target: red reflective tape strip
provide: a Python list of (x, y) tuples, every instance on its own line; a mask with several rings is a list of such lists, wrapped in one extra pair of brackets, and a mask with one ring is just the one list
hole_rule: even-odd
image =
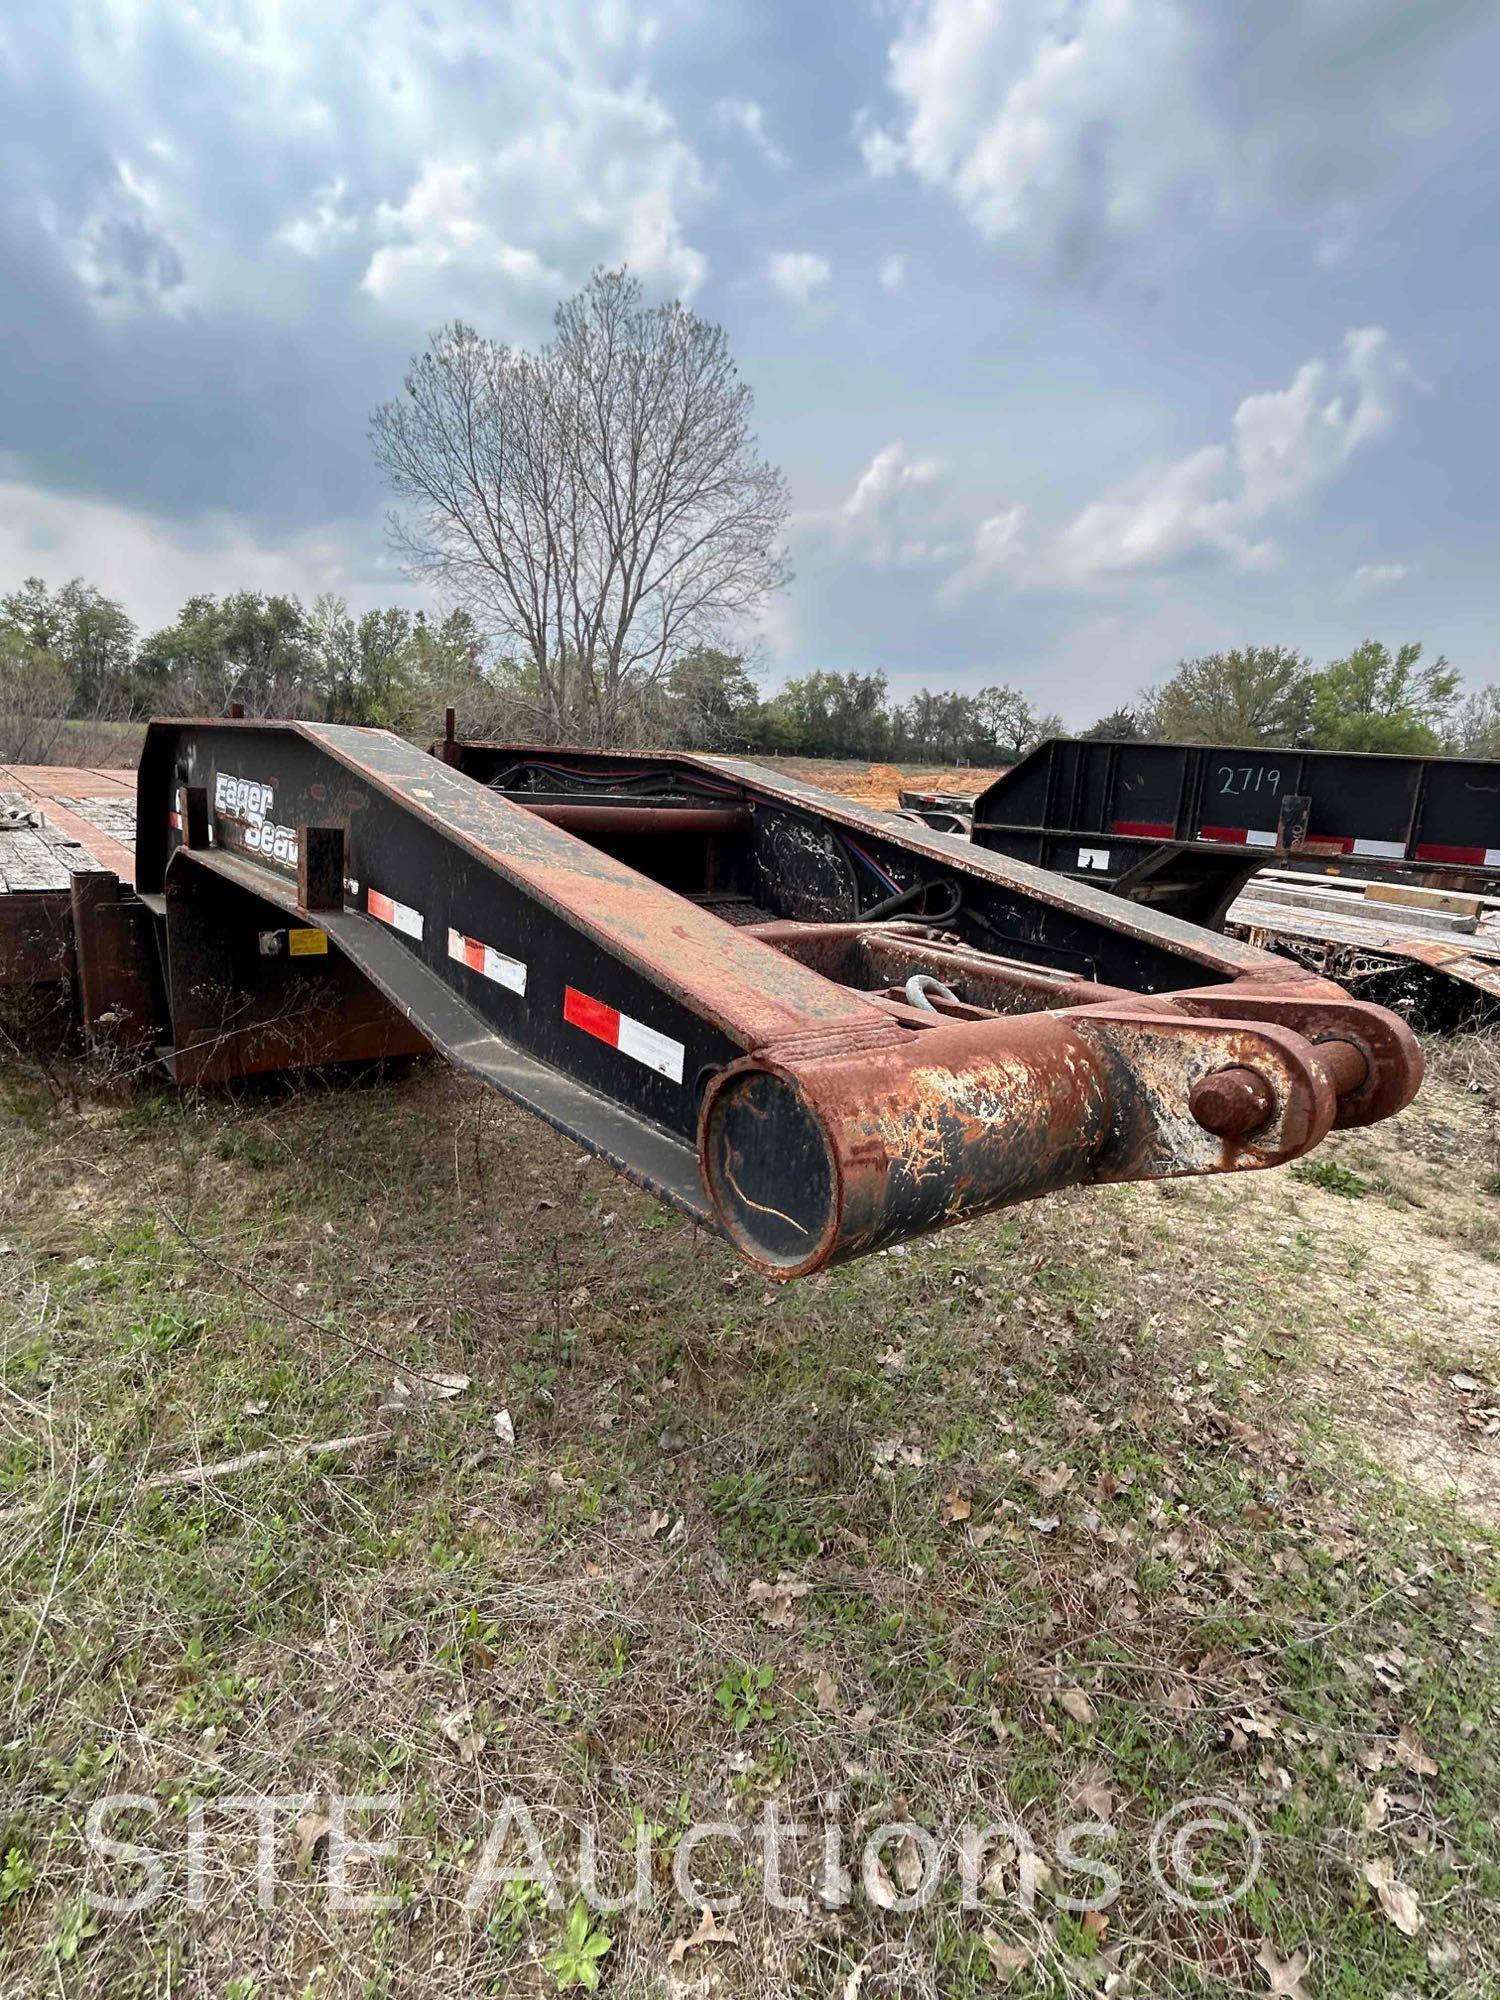
[(425, 922), (421, 912), (370, 886), (367, 892), (367, 910), (369, 914), (406, 935), (421, 941), (425, 934)]
[(614, 1047), (618, 1052), (678, 1084), (683, 1081), (686, 1052), (684, 1044), (615, 1009), (570, 987), (565, 987), (563, 1013), (566, 1021)]
[(1116, 835), (1169, 839), (1174, 837), (1176, 827), (1171, 823), (1117, 820), (1112, 825), (1112, 830)]
[(167, 816), (167, 822), (170, 829), (181, 831), (183, 822), (181, 814), (174, 810), (170, 810)]
[(468, 936), (449, 926), (447, 934), (447, 948), (450, 959), (464, 966), (470, 971), (520, 996), (526, 993), (528, 968), (525, 963), (515, 959), (480, 940)]
[(1415, 850), (1415, 858), (1419, 860), (1460, 865), (1485, 866), (1485, 848), (1438, 843), (1419, 843)]
[(1199, 838), (1223, 843), (1244, 844), (1249, 841), (1248, 829), (1205, 825), (1199, 828)]
[(614, 1047), (619, 1045), (620, 1016), (619, 1011), (567, 985), (564, 992), (563, 1014), (565, 1021)]

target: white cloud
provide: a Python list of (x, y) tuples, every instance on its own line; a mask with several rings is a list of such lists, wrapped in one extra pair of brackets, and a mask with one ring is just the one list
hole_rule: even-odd
[[(984, 588), (1089, 591), (1108, 583), (1197, 564), (1221, 563), (1246, 572), (1274, 567), (1279, 553), (1269, 532), (1278, 517), (1301, 508), (1333, 480), (1360, 448), (1384, 434), (1396, 420), (1402, 388), (1413, 378), (1383, 328), (1363, 328), (1346, 333), (1336, 358), (1304, 363), (1284, 389), (1248, 395), (1234, 411), (1230, 436), (1174, 459), (1155, 461), (1060, 522), (1035, 522), (1021, 503), (1002, 504), (966, 527), (951, 481), (938, 460), (909, 458), (900, 444), (878, 452), (842, 507), (802, 518), (847, 554), (878, 563), (947, 565), (939, 600), (950, 605)], [(1400, 565), (1368, 566), (1358, 574), (1373, 583), (1399, 580)]]
[[(530, 291), (544, 270), (569, 290), (597, 263), (628, 261), (652, 290), (692, 296), (707, 268), (691, 232), (711, 190), (705, 171), (654, 83), (656, 20), (626, 0), (600, 7), (587, 0), (436, 0), (417, 8), (341, 0), (298, 11), (277, 0), (156, 8), (134, 0), (98, 0), (27, 32), (28, 85), (39, 96), (45, 83), (69, 107), (57, 160), (0, 129), (0, 172), (32, 197), (80, 283), (101, 311), (233, 307), (295, 316), (326, 283), (316, 266), (329, 265), (338, 284), (363, 282), (365, 299), (424, 325), (453, 310), (486, 310), (500, 332), (534, 331)], [(258, 258), (267, 242), (286, 246), (308, 267), (299, 279), (289, 268), (270, 297)], [(330, 251), (364, 249), (352, 272)]]
[(849, 559), (880, 566), (910, 568), (953, 560), (963, 546), (949, 517), (951, 510), (943, 464), (934, 458), (912, 459), (899, 441), (877, 450), (846, 499), (834, 507), (801, 512), (792, 523), (798, 540), (818, 543)]
[(1354, 571), (1351, 578), (1351, 587), (1355, 593), (1360, 594), (1393, 586), (1405, 580), (1409, 573), (1407, 565), (1397, 562), (1361, 564)]
[(343, 238), (353, 233), (358, 227), (357, 218), (347, 210), (348, 185), (343, 176), (335, 176), (331, 181), (313, 191), (305, 207), (284, 224), (276, 233), (276, 238), (301, 256), (314, 258), (323, 254)]
[(392, 240), (374, 251), (361, 282), (362, 288), (383, 305), (418, 317), (440, 298), (445, 311), (475, 313), (500, 284), (510, 291), (555, 297), (563, 282), (561, 273), (543, 264), (534, 250), (506, 242), (490, 221), (486, 172), (475, 162), (428, 162), (399, 208), (382, 204), (376, 215), (376, 228)]
[(1061, 573), (1085, 582), (1113, 573), (1164, 568), (1197, 557), (1226, 557), (1241, 568), (1263, 568), (1275, 560), (1274, 546), (1259, 535), (1268, 517), (1303, 500), (1331, 480), (1360, 446), (1384, 433), (1394, 421), (1400, 384), (1410, 374), (1383, 328), (1363, 328), (1346, 334), (1337, 361), (1312, 360), (1302, 366), (1286, 389), (1247, 396), (1235, 411), (1230, 442), (1206, 446), (1178, 460), (1147, 467), (1116, 493), (1086, 506), (1059, 535), (1054, 554)]
[(1464, 38), (1487, 18), (1470, 0), (1432, 0), (1419, 14), (1404, 0), (1323, 0), (1323, 4), (1267, 11), (1208, 8), (1177, 0), (946, 0), (903, 0), (887, 60), (894, 115), (883, 124), (867, 112), (856, 122), (856, 141), (873, 175), (906, 170), (951, 195), (987, 237), (1019, 239), (1072, 262), (1086, 262), (1113, 241), (1196, 208), (1234, 217), (1271, 205), (1308, 224), (1324, 257), (1338, 256), (1352, 239), (1367, 201), (1390, 184), (1418, 176), (1457, 141), (1449, 78), (1464, 59)]
[(715, 105), (715, 116), (721, 127), (739, 132), (753, 144), (771, 165), (785, 169), (791, 164), (788, 155), (771, 137), (766, 128), (764, 107), (757, 100), (746, 98), (720, 98)]
[(905, 257), (898, 253), (892, 253), (882, 260), (878, 272), (879, 284), (886, 290), (892, 292), (900, 290), (904, 284), (906, 273)]
[(586, 104), (537, 122), (479, 156), (438, 154), (423, 161), (402, 203), (381, 205), (374, 220), (389, 241), (374, 253), (361, 283), (380, 303), (422, 319), (440, 312), (482, 312), (501, 296), (556, 295), (598, 262), (625, 262), (650, 286), (691, 299), (706, 273), (706, 259), (685, 240), (680, 217), (706, 192), (698, 162), (659, 106), (634, 92), (587, 92)]
[(831, 274), (831, 267), (827, 259), (815, 253), (806, 251), (784, 251), (771, 254), (767, 262), (767, 276), (775, 289), (796, 303), (805, 305), (816, 291), (827, 282)]
[(376, 602), (416, 601), (381, 553), (340, 526), (270, 541), (230, 513), (186, 523), (115, 503), (44, 489), (19, 478), (12, 467), (0, 462), (0, 574), (16, 579), (37, 573), (55, 586), (78, 574), (121, 601), (145, 631), (169, 622), (191, 594), (239, 588), (296, 594), (308, 602), (325, 589), (345, 594), (358, 609)]

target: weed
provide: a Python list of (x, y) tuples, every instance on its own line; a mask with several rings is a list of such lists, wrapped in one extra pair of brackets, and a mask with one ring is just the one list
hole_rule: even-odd
[(486, 1936), (493, 1945), (512, 1951), (519, 1945), (530, 1926), (546, 1909), (546, 1891), (541, 1883), (514, 1878), (502, 1883), (486, 1925)]
[(612, 1948), (613, 1939), (605, 1930), (594, 1927), (592, 1914), (587, 1903), (580, 1899), (572, 1907), (563, 1937), (558, 1946), (544, 1956), (543, 1963), (551, 1973), (559, 1990), (580, 1987), (593, 1992), (600, 1984), (600, 1962)]
[(767, 1695), (775, 1679), (774, 1667), (768, 1663), (756, 1668), (729, 1669), (715, 1688), (714, 1698), (723, 1716), (737, 1733), (742, 1733), (752, 1725), (775, 1720), (778, 1711)]
[(59, 1964), (70, 1964), (77, 1958), (84, 1944), (98, 1935), (99, 1926), (90, 1913), (86, 1900), (80, 1895), (64, 1906), (57, 1929), (48, 1943), (48, 1955)]
[(29, 1892), (36, 1882), (36, 1868), (24, 1850), (17, 1846), (11, 1846), (5, 1852), (3, 1861), (0, 1865), (0, 1909), (17, 1900)]
[(1336, 1160), (1318, 1157), (1299, 1161), (1290, 1170), (1291, 1177), (1329, 1193), (1349, 1199), (1359, 1199), (1371, 1191), (1371, 1184), (1369, 1180)]

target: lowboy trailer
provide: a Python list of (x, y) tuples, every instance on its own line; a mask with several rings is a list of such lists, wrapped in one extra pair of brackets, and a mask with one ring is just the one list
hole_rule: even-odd
[(783, 1279), (1070, 1185), (1240, 1171), (1294, 1160), (1331, 1131), (1392, 1116), (1416, 1093), (1423, 1059), (1405, 1023), (1308, 971), (1167, 915), (731, 759), (671, 754), (631, 756), (459, 741), (451, 731), (430, 756), (387, 732), (328, 725), (206, 720), (153, 722), (139, 764), (134, 888), (101, 870), (71, 906), (78, 1006), (88, 1031), (157, 1056), (183, 1084), (435, 1049), (729, 1240), (754, 1269)]
[(1036, 745), (973, 802), (972, 839), (983, 847), (1107, 886), (1119, 895), (1219, 929), (1237, 896), (1263, 866), (1291, 864), (1491, 894), (1500, 879), (1500, 760), (1057, 738)]

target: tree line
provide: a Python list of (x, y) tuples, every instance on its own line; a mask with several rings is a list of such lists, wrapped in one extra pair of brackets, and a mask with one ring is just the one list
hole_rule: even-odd
[[(421, 739), (437, 732), (451, 704), (465, 733), (548, 741), (568, 740), (567, 716), (550, 716), (538, 673), (526, 662), (495, 652), (466, 608), (435, 615), (394, 605), (353, 614), (340, 596), (321, 595), (307, 608), (294, 596), (244, 591), (191, 597), (171, 624), (141, 634), (123, 605), (79, 578), (54, 589), (34, 576), (0, 597), (0, 755), (15, 761), (45, 761), (70, 721), (121, 722), (159, 714), (223, 714), (236, 702), (248, 713), (381, 726)], [(894, 698), (884, 673), (811, 672), (766, 693), (740, 653), (697, 644), (617, 703), (613, 743), (955, 766), (1003, 765), (1066, 725), (1002, 682), (972, 692), (923, 690), (904, 701)], [(1320, 669), (1290, 647), (1250, 647), (1194, 658), (1081, 733), (1101, 738), (1500, 756), (1500, 686), (1462, 698), (1459, 677), (1443, 658), (1424, 665), (1420, 644), (1387, 645), (1371, 638)]]
[[(307, 608), (294, 596), (243, 591), (191, 597), (170, 625), (141, 633), (123, 605), (78, 577), (54, 589), (32, 576), (0, 598), (0, 754), (13, 761), (45, 760), (68, 722), (126, 722), (152, 715), (223, 715), (236, 703), (248, 714), (380, 726), (417, 737), (436, 733), (450, 704), (464, 732), (550, 741), (570, 741), (569, 712), (557, 713), (534, 665), (493, 651), (467, 609), (435, 616), (397, 606), (352, 614), (343, 598), (322, 594)], [(1002, 761), (1063, 726), (1004, 685), (968, 693), (923, 691), (904, 704), (892, 701), (886, 676), (819, 672), (792, 678), (766, 697), (743, 655), (698, 644), (614, 703), (609, 740), (621, 747), (644, 745), (958, 764)]]

